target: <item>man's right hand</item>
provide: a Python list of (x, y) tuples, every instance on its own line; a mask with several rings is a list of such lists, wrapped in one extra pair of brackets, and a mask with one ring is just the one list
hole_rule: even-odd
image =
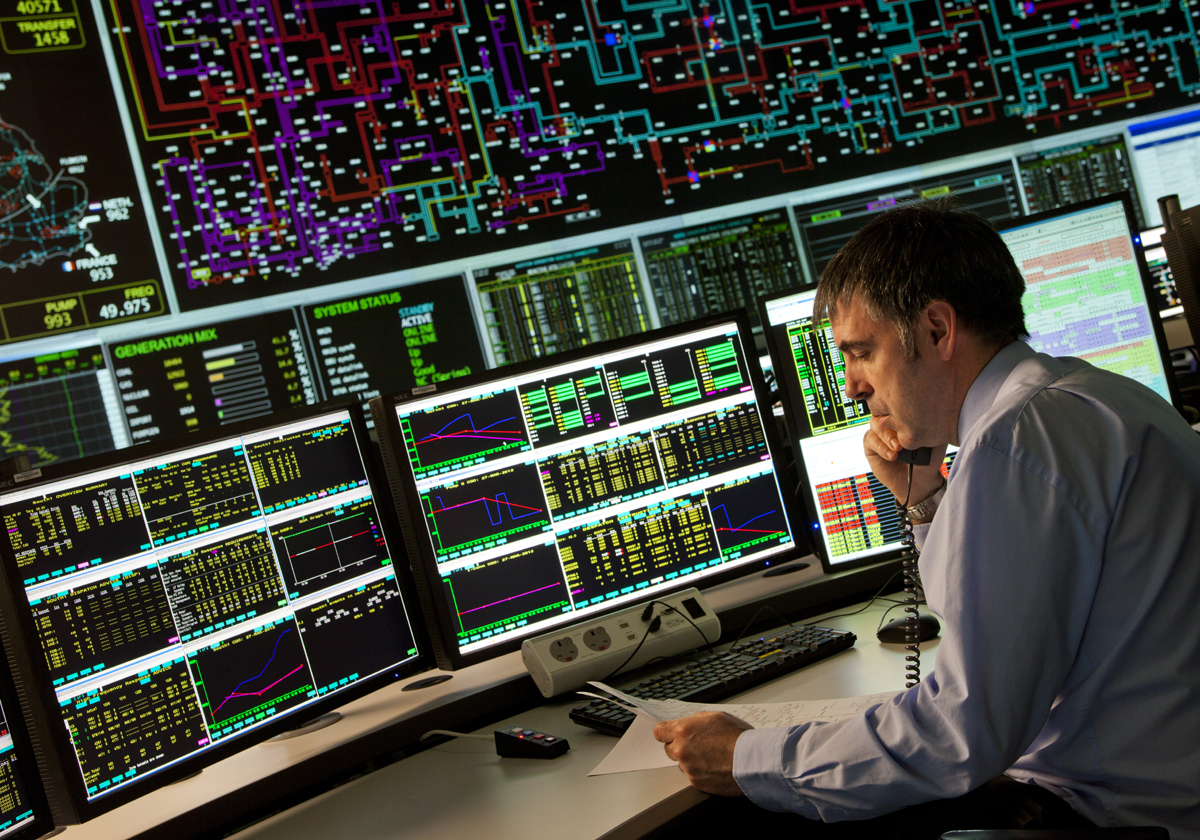
[(896, 432), (885, 426), (882, 418), (872, 416), (869, 428), (864, 437), (864, 450), (873, 473), (882, 484), (890, 490), (898, 503), (904, 503), (907, 494), (909, 507), (931, 496), (941, 485), (943, 478), (940, 469), (947, 447), (943, 445), (935, 449), (929, 465), (914, 468), (911, 493), (908, 492), (908, 465), (896, 460), (897, 454), (901, 449)]

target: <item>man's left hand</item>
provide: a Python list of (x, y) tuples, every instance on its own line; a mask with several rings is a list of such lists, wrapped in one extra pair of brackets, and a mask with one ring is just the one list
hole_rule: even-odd
[(655, 739), (665, 744), (665, 751), (668, 757), (677, 761), (693, 786), (706, 793), (734, 797), (744, 795), (733, 777), (733, 762), (735, 743), (742, 732), (754, 728), (749, 724), (725, 712), (701, 712), (686, 718), (658, 722), (654, 730)]

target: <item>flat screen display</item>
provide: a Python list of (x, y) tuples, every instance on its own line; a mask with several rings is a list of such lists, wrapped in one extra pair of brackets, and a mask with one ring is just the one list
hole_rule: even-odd
[(660, 331), (505, 375), (494, 375), (463, 387), (372, 404), (385, 455), (405, 501), (400, 510), (415, 567), (437, 611), (443, 656), (452, 663), (511, 649), (522, 638), (680, 586), (700, 584), (727, 570), (786, 555), (798, 547), (788, 490), (777, 478), (778, 448), (746, 321), (727, 317), (702, 326)]
[(81, 807), (130, 788), (146, 793), (142, 780), (180, 764), (202, 765), (264, 738), (251, 734), (284, 717), (302, 716), (325, 697), (348, 692), (378, 674), (411, 672), (419, 654), (362, 452), (362, 431), (348, 409), (337, 409), (153, 454), (100, 466), (81, 460), (78, 471), (0, 495), (0, 510), (8, 537), (2, 546), (14, 602), (26, 634), (27, 681), (37, 685), (55, 734), (64, 771)]
[(1049, 355), (1079, 357), (1099, 367), (1140, 381), (1168, 400), (1173, 402), (1171, 366), (1158, 314), (1157, 293), (1151, 288), (1127, 196), (1092, 200), (1003, 227), (1000, 232), (1027, 284), (1022, 302), (1031, 346)]

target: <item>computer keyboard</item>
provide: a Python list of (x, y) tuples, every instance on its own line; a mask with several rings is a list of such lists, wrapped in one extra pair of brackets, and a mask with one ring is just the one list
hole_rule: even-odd
[[(724, 653), (711, 652), (673, 671), (654, 677), (624, 691), (629, 694), (644, 699), (676, 699), (695, 702), (718, 701), (820, 660), (853, 646), (857, 638), (853, 633), (812, 626), (800, 626), (766, 637), (739, 642)], [(621, 736), (635, 719), (632, 711), (611, 701), (594, 700), (588, 704), (573, 709), (568, 717), (575, 722), (608, 734)]]

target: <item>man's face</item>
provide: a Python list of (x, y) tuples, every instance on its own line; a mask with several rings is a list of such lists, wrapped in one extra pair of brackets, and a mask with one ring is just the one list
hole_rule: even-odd
[(908, 449), (924, 446), (938, 446), (948, 441), (945, 427), (947, 422), (946, 411), (951, 399), (949, 383), (940, 367), (930, 363), (931, 349), (919, 333), (917, 360), (909, 360), (894, 325), (889, 322), (873, 320), (857, 297), (848, 302), (842, 302), (831, 324), (835, 341), (845, 359), (845, 391), (848, 398), (866, 401), (871, 413), (882, 421), (884, 426), (896, 432), (901, 446)]

